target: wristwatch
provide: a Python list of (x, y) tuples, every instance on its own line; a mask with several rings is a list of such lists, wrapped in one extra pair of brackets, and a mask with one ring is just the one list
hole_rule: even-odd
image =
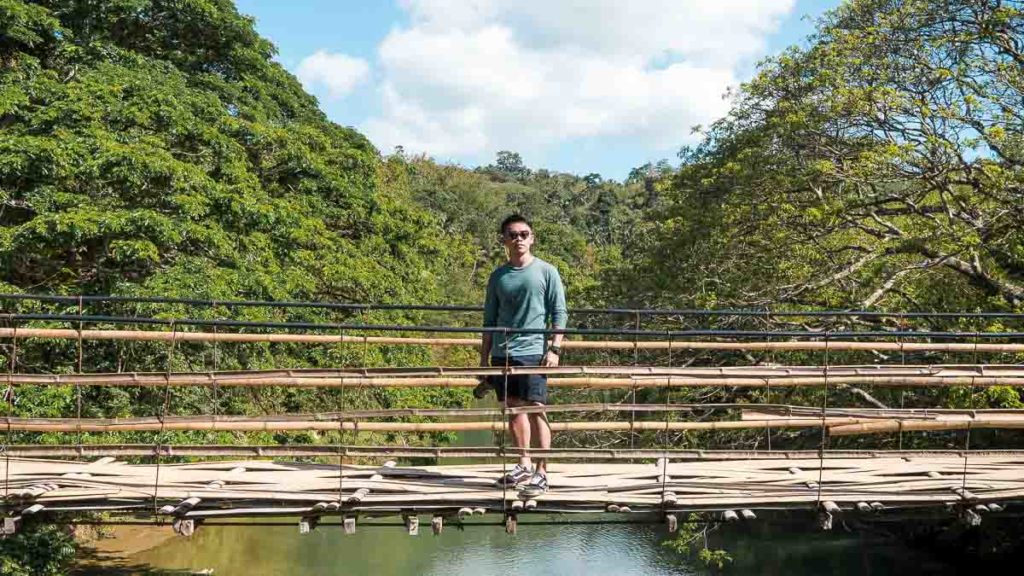
[(556, 355), (560, 355), (562, 349), (558, 346), (551, 345), (553, 346), (549, 346), (548, 351), (551, 352), (555, 353)]

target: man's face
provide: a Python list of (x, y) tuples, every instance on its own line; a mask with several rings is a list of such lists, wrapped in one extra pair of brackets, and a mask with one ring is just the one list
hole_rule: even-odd
[(520, 222), (514, 222), (505, 227), (503, 234), (503, 241), (510, 254), (522, 256), (528, 253), (534, 241), (534, 237), (531, 229), (526, 223)]

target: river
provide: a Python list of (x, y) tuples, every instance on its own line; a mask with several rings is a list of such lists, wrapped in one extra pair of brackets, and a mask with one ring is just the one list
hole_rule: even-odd
[[(296, 574), (415, 574), (452, 576), (496, 574), (584, 574), (592, 576), (633, 574), (643, 576), (701, 573), (693, 562), (684, 562), (660, 544), (666, 536), (663, 529), (653, 526), (619, 525), (521, 525), (517, 535), (508, 536), (500, 526), (475, 526), (461, 531), (449, 526), (439, 537), (431, 534), (428, 523), (418, 536), (408, 536), (402, 526), (362, 527), (353, 535), (345, 535), (337, 526), (323, 527), (301, 536), (295, 526), (267, 527), (203, 526), (191, 538), (176, 538), (133, 557), (131, 563), (161, 569), (198, 571), (207, 570), (218, 576), (261, 576)], [(793, 534), (767, 524), (754, 528), (740, 528), (722, 539), (735, 559), (729, 573), (772, 575), (858, 575), (955, 574), (954, 570), (929, 557), (892, 542), (839, 531), (825, 533), (808, 530)]]
[[(414, 574), (451, 576), (500, 574), (564, 574), (653, 576), (703, 573), (695, 561), (685, 561), (661, 544), (669, 536), (662, 527), (651, 525), (563, 524), (521, 525), (516, 536), (507, 535), (501, 525), (471, 526), (463, 530), (448, 525), (440, 536), (431, 535), (429, 516), (421, 516), (420, 536), (408, 536), (403, 526), (360, 526), (354, 535), (344, 535), (337, 523), (300, 536), (297, 525), (268, 527), (202, 526), (189, 538), (176, 537), (130, 558), (132, 564), (156, 570), (211, 571), (217, 576), (261, 576), (303, 574)], [(810, 517), (804, 529), (794, 533), (794, 524), (745, 523), (717, 539), (735, 558), (730, 573), (797, 576), (836, 575), (900, 575), (926, 573), (936, 576), (956, 573), (952, 568), (894, 542), (836, 530), (825, 533), (813, 529)], [(493, 442), (489, 432), (470, 432), (462, 434), (455, 445), (486, 445)], [(483, 520), (501, 521), (498, 515)], [(495, 405), (491, 399), (478, 405)]]

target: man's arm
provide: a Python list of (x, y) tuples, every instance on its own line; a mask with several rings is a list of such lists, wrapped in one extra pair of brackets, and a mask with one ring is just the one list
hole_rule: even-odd
[(492, 344), (492, 334), (489, 332), (484, 332), (482, 336), (482, 340), (480, 348), (480, 366), (485, 367), (489, 366), (489, 355)]
[[(567, 309), (564, 289), (558, 270), (552, 266), (548, 283), (548, 289), (545, 295), (545, 303), (547, 315), (551, 318), (551, 327), (557, 329), (564, 329), (567, 324)], [(558, 366), (560, 353), (556, 353), (550, 348), (560, 349), (565, 334), (558, 333), (551, 336), (551, 343), (548, 352), (545, 356), (545, 364), (549, 366)]]

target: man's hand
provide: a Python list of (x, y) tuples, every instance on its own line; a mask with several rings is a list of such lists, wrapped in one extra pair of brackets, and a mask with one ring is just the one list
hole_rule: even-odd
[(559, 355), (554, 352), (550, 351), (545, 354), (543, 366), (547, 367), (557, 367), (559, 364)]

